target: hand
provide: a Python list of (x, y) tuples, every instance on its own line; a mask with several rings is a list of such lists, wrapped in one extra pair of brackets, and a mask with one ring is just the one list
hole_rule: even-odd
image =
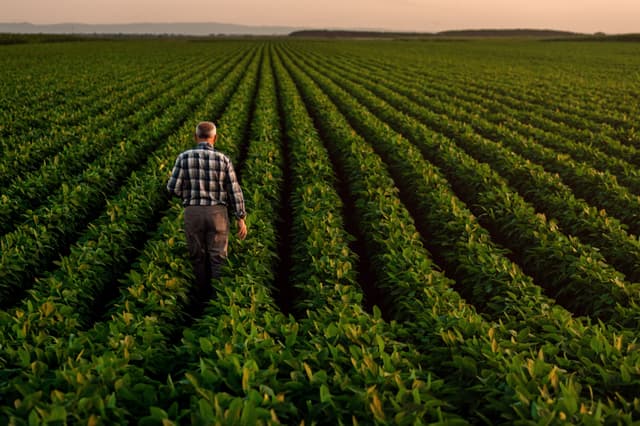
[(238, 231), (237, 235), (240, 240), (244, 240), (246, 238), (247, 234), (247, 228), (244, 219), (238, 219), (237, 222), (238, 227)]

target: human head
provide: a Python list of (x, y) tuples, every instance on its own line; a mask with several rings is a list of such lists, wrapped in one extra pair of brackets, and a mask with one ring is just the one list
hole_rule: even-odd
[(196, 127), (195, 133), (195, 137), (197, 141), (206, 141), (213, 144), (217, 136), (215, 123), (207, 121), (204, 121), (199, 123)]

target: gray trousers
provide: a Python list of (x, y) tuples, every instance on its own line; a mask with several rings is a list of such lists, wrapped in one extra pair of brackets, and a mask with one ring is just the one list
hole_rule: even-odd
[(227, 256), (228, 237), (230, 228), (227, 207), (223, 204), (213, 206), (187, 206), (184, 213), (185, 229), (187, 246), (195, 274), (195, 299), (201, 303), (205, 303), (212, 295), (211, 279), (219, 277), (221, 267)]

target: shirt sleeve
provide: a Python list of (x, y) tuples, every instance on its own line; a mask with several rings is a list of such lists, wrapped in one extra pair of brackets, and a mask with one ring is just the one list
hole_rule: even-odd
[(181, 156), (178, 157), (173, 168), (172, 173), (167, 185), (167, 189), (170, 194), (174, 194), (181, 198), (182, 194), (183, 171), (181, 165)]
[(245, 218), (246, 216), (243, 194), (235, 173), (232, 163), (228, 162), (226, 177), (226, 187), (227, 193), (229, 197), (230, 204), (233, 208), (234, 214), (238, 219)]

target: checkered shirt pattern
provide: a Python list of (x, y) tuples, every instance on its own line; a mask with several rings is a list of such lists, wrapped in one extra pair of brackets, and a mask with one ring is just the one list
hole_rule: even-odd
[(220, 204), (229, 205), (233, 208), (234, 215), (238, 218), (246, 217), (243, 194), (230, 159), (222, 153), (216, 150), (206, 142), (200, 142), (196, 148), (181, 153), (177, 158), (167, 185), (167, 191), (182, 198), (184, 206), (207, 206)]

